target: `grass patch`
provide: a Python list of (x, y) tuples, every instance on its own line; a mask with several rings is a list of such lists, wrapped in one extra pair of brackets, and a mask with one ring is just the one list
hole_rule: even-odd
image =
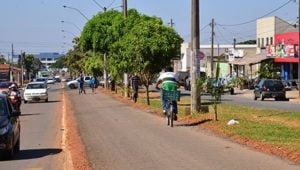
[[(300, 152), (300, 112), (293, 112), (280, 110), (264, 109), (257, 108), (253, 107), (222, 103), (218, 105), (219, 121), (210, 121), (206, 122), (207, 125), (212, 126), (220, 132), (228, 136), (237, 136), (241, 137), (245, 139), (250, 139), (259, 142), (270, 144), (273, 146), (289, 149), (287, 150), (295, 152)], [(184, 113), (186, 107), (189, 107), (190, 103), (190, 97), (182, 97), (180, 102), (178, 102), (178, 116), (183, 118), (188, 117), (192, 119), (197, 119), (201, 118), (206, 119), (209, 117), (213, 118), (214, 112), (212, 102), (203, 100), (202, 103), (204, 105), (208, 105), (210, 112), (206, 114), (193, 114), (188, 116)], [(161, 102), (159, 98), (150, 98), (150, 108), (157, 110), (162, 110)], [(232, 126), (228, 126), (227, 122), (232, 119), (238, 120), (240, 124)], [(147, 104), (146, 98), (140, 96), (139, 101), (140, 103)], [(155, 93), (151, 93), (152, 96)]]

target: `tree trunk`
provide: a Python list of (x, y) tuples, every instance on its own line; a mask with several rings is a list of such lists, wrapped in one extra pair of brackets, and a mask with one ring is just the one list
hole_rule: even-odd
[(147, 105), (150, 105), (150, 101), (149, 92), (149, 82), (148, 80), (146, 86), (145, 84), (146, 89), (147, 103)]

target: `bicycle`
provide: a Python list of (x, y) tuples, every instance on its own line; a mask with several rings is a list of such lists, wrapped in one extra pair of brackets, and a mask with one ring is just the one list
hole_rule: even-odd
[(162, 100), (167, 100), (167, 111), (166, 109), (167, 124), (168, 126), (173, 127), (173, 120), (175, 115), (173, 105), (173, 103), (180, 100), (180, 91), (171, 91), (161, 90), (161, 96)]

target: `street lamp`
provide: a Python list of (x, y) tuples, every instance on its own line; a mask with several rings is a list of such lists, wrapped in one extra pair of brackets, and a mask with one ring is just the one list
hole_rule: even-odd
[(107, 9), (108, 8), (104, 7), (101, 5), (95, 0), (92, 1), (105, 12)]
[(61, 32), (65, 32), (70, 34), (75, 37), (78, 37), (73, 33), (65, 30), (61, 30)]
[(71, 22), (65, 21), (61, 21), (61, 23), (66, 23), (72, 25), (77, 28), (80, 32), (82, 31), (77, 25)]
[(79, 9), (72, 7), (68, 7), (70, 6), (63, 5), (63, 8), (68, 8), (76, 11), (81, 15), (88, 21), (89, 20), (87, 16), (82, 13)]

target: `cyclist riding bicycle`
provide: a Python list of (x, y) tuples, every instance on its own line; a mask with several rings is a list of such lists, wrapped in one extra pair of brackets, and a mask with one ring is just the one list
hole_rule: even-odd
[[(157, 81), (156, 86), (157, 90), (159, 88), (158, 86), (162, 83), (161, 88), (166, 91), (177, 91), (177, 87), (179, 86), (178, 80), (179, 80), (178, 74), (177, 74), (171, 71), (173, 70), (172, 67), (167, 67), (169, 68), (166, 68), (164, 73), (161, 74)], [(162, 98), (162, 102), (163, 112), (166, 117), (166, 113), (168, 108), (168, 101), (163, 99)], [(177, 102), (175, 101), (172, 102), (173, 106), (174, 110), (173, 109), (175, 116), (174, 114), (174, 119), (176, 122), (177, 118), (177, 113), (178, 111), (177, 106)]]

